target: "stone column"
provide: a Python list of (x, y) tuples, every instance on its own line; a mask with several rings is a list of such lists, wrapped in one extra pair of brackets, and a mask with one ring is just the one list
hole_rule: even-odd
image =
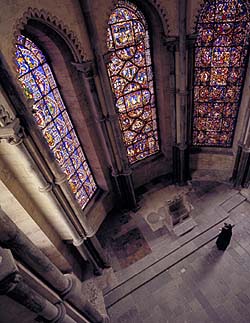
[(0, 248), (1, 261), (0, 266), (0, 294), (5, 295), (9, 297), (29, 310), (37, 314), (41, 318), (46, 320), (46, 322), (50, 322), (73, 323), (77, 322), (67, 315), (64, 305), (61, 303), (55, 305), (53, 304), (35, 291), (24, 282), (21, 275), (19, 273), (14, 260), (11, 255), (10, 251)]
[(179, 67), (179, 77), (178, 82), (179, 88), (177, 91), (177, 97), (176, 128), (177, 134), (176, 139), (176, 143), (173, 149), (174, 161), (173, 159), (175, 169), (174, 173), (176, 182), (181, 185), (184, 185), (189, 178), (189, 154), (187, 142), (187, 79), (187, 71), (186, 48), (186, 11), (187, 5), (186, 0), (179, 0), (179, 53), (178, 57)]
[[(27, 159), (31, 159), (31, 156), (35, 158), (36, 163), (38, 163), (38, 168), (36, 174), (41, 182), (42, 189), (40, 191), (48, 193), (52, 203), (59, 202), (60, 213), (63, 221), (65, 222), (72, 236), (73, 243), (77, 248), (82, 256), (85, 255), (83, 260), (88, 260), (93, 264), (95, 274), (102, 274), (102, 268), (107, 267), (107, 262), (103, 251), (100, 247), (95, 253), (94, 256), (90, 253), (94, 250), (88, 250), (84, 243), (79, 244), (79, 240), (84, 240), (88, 239), (88, 236), (92, 236), (92, 230), (85, 225), (84, 227), (78, 218), (82, 218), (82, 211), (74, 199), (67, 183), (66, 175), (61, 172), (57, 165), (52, 162), (54, 173), (56, 179), (54, 183), (53, 176), (48, 169), (40, 159), (40, 157), (36, 147), (31, 137), (27, 136), (20, 124), (20, 120), (17, 118), (11, 118), (3, 106), (0, 106), (0, 141), (4, 140), (15, 146)], [(94, 260), (98, 252), (99, 261)], [(42, 169), (43, 173), (40, 173), (38, 169)], [(69, 203), (70, 200), (73, 203)]]
[[(62, 171), (56, 161), (52, 156), (48, 149), (44, 149), (42, 155), (39, 149), (39, 143), (43, 141), (42, 135), (38, 130), (31, 112), (33, 105), (33, 100), (25, 98), (21, 90), (20, 95), (26, 103), (26, 107), (29, 112), (25, 114), (23, 121), (32, 137), (27, 135), (20, 123), (20, 120), (11, 113), (1, 104), (0, 107), (0, 141), (4, 140), (13, 145), (17, 146), (17, 149), (30, 161), (35, 161), (37, 166), (36, 173), (43, 188), (41, 191), (48, 193), (52, 203), (56, 204), (60, 209), (61, 218), (66, 224), (72, 236), (73, 243), (77, 248), (84, 259), (90, 261), (94, 268), (95, 273), (101, 274), (103, 268), (108, 265), (103, 252), (100, 247), (98, 249), (99, 263), (95, 259), (97, 250), (93, 256), (84, 243), (79, 243), (79, 240), (85, 240), (93, 235), (92, 229), (88, 228), (81, 209), (75, 199), (67, 181), (66, 175)], [(4, 76), (4, 85), (8, 88), (5, 88), (6, 93), (13, 98), (13, 94), (9, 91), (12, 87), (5, 70), (0, 65), (0, 71)], [(14, 97), (14, 101), (17, 108), (22, 104), (19, 101), (19, 97)], [(18, 113), (23, 114), (24, 108)], [(31, 169), (34, 167), (31, 164)]]
[(103, 270), (101, 269), (105, 268), (108, 268), (109, 266), (108, 262), (107, 262), (102, 249), (97, 250), (95, 247), (90, 248), (89, 245), (88, 241), (91, 239), (86, 237), (85, 238), (81, 237), (79, 237), (79, 239), (73, 241), (73, 244), (77, 249), (82, 257), (85, 258), (89, 259), (91, 263), (93, 266), (93, 271), (95, 275), (102, 275)]
[(108, 77), (106, 65), (108, 59), (108, 55), (105, 59), (100, 48), (100, 43), (92, 12), (93, 11), (90, 0), (85, 0), (80, 2), (85, 20), (89, 35), (91, 35), (90, 40), (93, 52), (94, 60), (96, 63), (96, 75), (94, 78), (94, 82), (100, 105), (99, 109), (102, 109), (103, 118), (107, 130), (105, 135), (107, 135), (107, 140), (110, 144), (110, 150), (112, 163), (111, 166), (112, 171), (111, 176), (113, 177), (114, 191), (117, 192), (118, 200), (118, 207), (133, 209), (137, 206), (132, 178), (132, 173), (129, 165), (125, 148), (122, 140), (121, 131), (119, 125), (118, 116), (115, 111), (113, 94), (111, 89), (110, 82)]
[(235, 187), (249, 187), (250, 183), (250, 105), (249, 105), (247, 110), (242, 129), (243, 129), (241, 135), (240, 139), (238, 143), (237, 153), (236, 155), (234, 167), (231, 179), (232, 182)]
[(83, 293), (81, 282), (73, 275), (63, 275), (58, 269), (24, 234), (9, 218), (0, 208), (0, 245), (1, 247), (10, 249), (18, 258), (37, 273), (56, 291), (73, 306), (78, 309), (81, 313), (89, 318), (94, 322), (108, 322), (109, 318), (105, 315), (101, 314), (90, 302)]
[(187, 132), (188, 133), (187, 137), (187, 141), (191, 146), (192, 144), (192, 129), (193, 109), (193, 99), (194, 79), (194, 72), (195, 52), (195, 42), (197, 38), (197, 34), (195, 33), (194, 33), (187, 36), (187, 50), (188, 54), (187, 75), (188, 75), (187, 82), (187, 89), (188, 87), (187, 96), (187, 129), (188, 127)]

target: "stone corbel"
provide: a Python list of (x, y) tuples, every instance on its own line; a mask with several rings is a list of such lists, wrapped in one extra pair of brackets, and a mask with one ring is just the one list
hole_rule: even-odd
[(169, 37), (165, 35), (161, 35), (161, 39), (164, 47), (165, 46), (169, 51), (173, 52), (177, 50), (178, 50), (178, 46), (179, 38), (177, 37), (171, 36), (173, 37)]
[(250, 147), (247, 145), (243, 145), (242, 147), (242, 151), (245, 153), (249, 154), (250, 152)]
[(4, 107), (1, 103), (0, 105), (0, 127), (4, 127), (9, 124), (13, 121), (13, 117), (12, 119), (9, 113)]
[(13, 289), (18, 281), (19, 281), (19, 277), (17, 273), (18, 270), (14, 259), (10, 250), (4, 249), (0, 247), (0, 294), (5, 294), (9, 291)]
[(85, 61), (87, 62), (79, 63), (72, 62), (72, 64), (77, 70), (78, 71), (84, 74), (84, 75), (87, 79), (95, 77), (97, 73), (96, 66), (94, 62), (95, 61)]
[(104, 63), (107, 64), (111, 61), (111, 57), (113, 53), (111, 52), (109, 52), (103, 55), (103, 57)]
[[(11, 144), (17, 145), (21, 143), (23, 139), (24, 135), (24, 132), (22, 127), (20, 124), (20, 120), (17, 118), (16, 118), (6, 125), (0, 127), (0, 143), (2, 139), (3, 140), (4, 140)], [(2, 121), (1, 124), (2, 126)]]
[(125, 168), (122, 172), (118, 172), (114, 170), (112, 170), (112, 173), (111, 173), (113, 177), (124, 176), (130, 176), (132, 175), (132, 171), (131, 168), (127, 167), (129, 168)]
[(107, 118), (106, 116), (106, 121), (108, 121), (112, 123), (113, 122), (119, 121), (118, 120), (118, 115), (114, 113), (115, 114), (108, 114)]
[(188, 48), (193, 48), (198, 35), (197, 33), (192, 33), (194, 34), (187, 35), (186, 39), (186, 43)]

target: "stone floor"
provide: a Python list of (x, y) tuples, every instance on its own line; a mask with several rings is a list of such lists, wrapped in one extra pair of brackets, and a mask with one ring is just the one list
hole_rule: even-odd
[[(181, 237), (177, 237), (164, 226), (154, 231), (139, 213), (112, 214), (105, 222), (99, 233), (99, 239), (111, 257), (112, 269), (106, 271), (102, 278), (102, 286), (106, 304), (112, 323), (146, 323), (211, 322), (235, 322), (239, 323), (250, 322), (250, 204), (245, 195), (226, 184), (208, 181), (193, 181), (187, 192), (188, 198), (193, 206), (192, 215), (197, 225), (194, 229)], [(225, 221), (235, 224), (231, 244), (225, 252), (218, 251), (215, 247), (215, 239), (221, 227)], [(164, 187), (164, 182), (158, 182), (153, 186), (144, 188), (140, 196), (140, 203), (144, 205), (152, 192), (161, 192)]]

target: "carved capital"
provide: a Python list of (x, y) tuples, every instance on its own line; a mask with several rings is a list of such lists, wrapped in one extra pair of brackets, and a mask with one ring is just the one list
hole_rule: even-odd
[(243, 152), (248, 153), (250, 153), (250, 147), (247, 146), (249, 145), (243, 145), (243, 150), (242, 148)]
[(22, 281), (22, 277), (18, 272), (14, 272), (9, 275), (4, 279), (0, 282), (0, 295), (2, 295), (7, 294), (13, 290), (20, 281)]
[(119, 120), (118, 119), (118, 115), (116, 114), (109, 114), (106, 118), (107, 121), (112, 122)]
[(188, 147), (188, 145), (184, 143), (180, 143), (175, 146), (181, 151), (185, 151)]
[(95, 61), (89, 61), (81, 63), (76, 63), (72, 62), (72, 66), (73, 64), (77, 70), (78, 71), (82, 73), (83, 73), (86, 78), (93, 78), (97, 73), (96, 66), (94, 62)]
[(126, 168), (121, 172), (114, 170), (113, 169), (111, 174), (113, 177), (126, 176), (131, 176), (132, 172), (132, 170), (128, 167)]
[(178, 50), (178, 46), (179, 38), (177, 37), (169, 37), (165, 35), (162, 35), (161, 38), (163, 44), (167, 49), (168, 51), (173, 52), (174, 52)]
[(67, 182), (67, 178), (66, 174), (62, 173), (64, 174), (61, 174), (57, 176), (56, 176), (55, 180), (55, 184), (60, 186), (62, 184), (66, 182)]
[(43, 187), (39, 187), (39, 192), (44, 193), (52, 191), (53, 187), (53, 184), (52, 183), (48, 183)]
[(6, 110), (2, 104), (0, 104), (0, 127), (4, 127), (11, 123), (13, 120), (10, 115), (8, 111)]
[(111, 57), (113, 53), (111, 52), (109, 52), (103, 55), (103, 57), (104, 63), (107, 64), (111, 61)]
[(198, 35), (197, 33), (193, 33), (193, 34), (188, 35), (186, 39), (187, 47), (189, 48), (193, 48)]
[(16, 118), (5, 125), (3, 127), (1, 122), (0, 133), (0, 143), (2, 139), (3, 140), (4, 140), (11, 144), (16, 145), (18, 145), (23, 142), (22, 141), (24, 136), (24, 131), (21, 125), (20, 124), (20, 120), (17, 118)]

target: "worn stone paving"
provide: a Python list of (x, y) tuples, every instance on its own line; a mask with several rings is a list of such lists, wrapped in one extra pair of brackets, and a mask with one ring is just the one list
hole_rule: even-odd
[(224, 252), (217, 250), (213, 241), (204, 246), (174, 266), (122, 299), (111, 307), (108, 311), (111, 317), (111, 322), (115, 323), (136, 322), (151, 323), (206, 322), (249, 323), (250, 319), (250, 208), (250, 204), (244, 201), (243, 211), (234, 229), (233, 237), (229, 248)]
[[(200, 234), (200, 236), (191, 241), (193, 250), (191, 254), (185, 243), (185, 236), (181, 237), (185, 247), (182, 258), (178, 258), (176, 263), (168, 268), (168, 261), (162, 262), (162, 269), (156, 274), (153, 259), (148, 269), (143, 271), (145, 264), (142, 260), (135, 263), (141, 273), (137, 277), (141, 282), (136, 289), (131, 282), (134, 272), (132, 265), (126, 269), (131, 272), (126, 283), (124, 270), (115, 274), (119, 278), (116, 284), (120, 285), (122, 276), (124, 286), (120, 286), (121, 292), (119, 297), (115, 296), (108, 306), (108, 310), (112, 323), (141, 323), (146, 323), (211, 322), (235, 322), (239, 323), (250, 322), (250, 204), (246, 199), (241, 197), (240, 193), (223, 184), (219, 185), (212, 183), (210, 189), (198, 181), (195, 185), (201, 187), (190, 193), (190, 198), (195, 207), (194, 212), (195, 219), (198, 224), (198, 229), (205, 225), (212, 226), (218, 215), (214, 213), (214, 206), (222, 208), (229, 215), (229, 222), (234, 223), (233, 236), (230, 246), (225, 252), (219, 251), (215, 248), (214, 230), (211, 236), (212, 229)], [(155, 256), (158, 248), (164, 247), (164, 239), (151, 246)], [(171, 243), (178, 245), (181, 243), (172, 239)], [(107, 300), (112, 295), (112, 291), (106, 295)], [(163, 250), (158, 249), (158, 255), (162, 255)], [(208, 242), (204, 244), (200, 243), (197, 239)], [(121, 293), (127, 288), (128, 293)], [(114, 296), (117, 288), (113, 289)], [(182, 250), (178, 249), (179, 255)]]

